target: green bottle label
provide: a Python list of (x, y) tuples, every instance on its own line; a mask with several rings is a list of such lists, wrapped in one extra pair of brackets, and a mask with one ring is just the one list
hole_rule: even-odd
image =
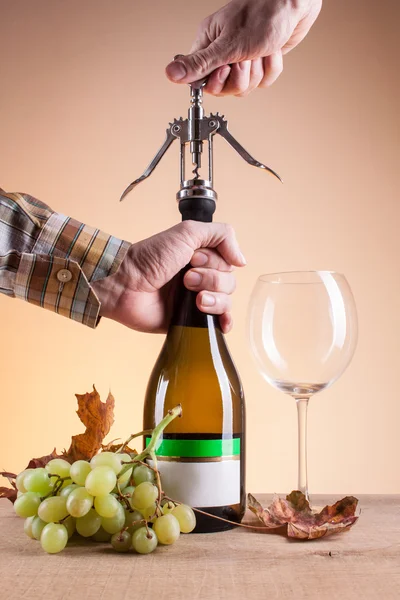
[[(157, 446), (156, 451), (156, 456), (191, 458), (198, 458), (236, 456), (240, 454), (241, 439), (239, 437), (227, 439), (220, 438), (208, 439), (192, 439), (188, 438), (182, 439), (173, 439), (163, 438)], [(146, 447), (149, 443), (151, 438), (146, 436)]]

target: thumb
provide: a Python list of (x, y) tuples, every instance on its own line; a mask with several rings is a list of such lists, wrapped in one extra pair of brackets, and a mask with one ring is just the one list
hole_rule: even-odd
[(229, 64), (230, 60), (227, 52), (220, 43), (218, 39), (208, 46), (190, 54), (183, 56), (172, 62), (166, 68), (166, 76), (173, 82), (186, 83), (190, 83), (203, 78), (211, 73), (217, 68), (224, 65)]

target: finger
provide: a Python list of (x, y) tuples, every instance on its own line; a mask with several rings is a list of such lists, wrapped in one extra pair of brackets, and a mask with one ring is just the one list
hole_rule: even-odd
[(283, 70), (283, 63), (282, 52), (280, 51), (263, 58), (264, 76), (262, 80), (259, 85), (260, 88), (264, 88), (268, 87), (274, 83), (279, 76)]
[(233, 229), (230, 225), (222, 223), (206, 223), (187, 220), (171, 229), (177, 233), (179, 232), (186, 244), (191, 247), (193, 251), (206, 247), (217, 249), (227, 263), (236, 266), (243, 266), (247, 263), (241, 252)]
[(204, 267), (214, 269), (221, 271), (231, 272), (233, 269), (232, 265), (228, 264), (217, 251), (209, 248), (203, 248), (195, 252), (191, 260), (191, 265), (194, 267)]
[(250, 75), (249, 84), (246, 90), (240, 94), (237, 94), (238, 97), (243, 97), (248, 95), (252, 91), (258, 87), (264, 76), (263, 58), (256, 58), (251, 61)]
[(231, 71), (231, 67), (229, 65), (225, 65), (212, 72), (208, 78), (204, 91), (212, 95), (219, 95), (222, 91)]
[(228, 295), (233, 293), (236, 287), (236, 281), (233, 273), (222, 272), (212, 269), (199, 268), (195, 269), (191, 269), (184, 275), (184, 283), (187, 288), (194, 291), (220, 292)]
[(220, 315), (219, 320), (220, 326), (222, 330), (223, 333), (226, 334), (230, 332), (233, 326), (233, 321), (232, 316), (230, 312), (227, 312)]
[(202, 78), (208, 75), (217, 68), (230, 63), (228, 49), (228, 45), (221, 43), (219, 38), (209, 45), (191, 54), (181, 56), (176, 60), (168, 64), (166, 68), (166, 74), (169, 79), (176, 83), (189, 83)]
[(226, 81), (225, 85), (220, 94), (224, 96), (227, 95), (237, 95), (242, 93), (248, 88), (250, 80), (251, 60), (245, 60), (231, 65), (231, 70), (229, 76)]
[(210, 314), (222, 315), (227, 312), (230, 312), (232, 303), (231, 296), (222, 293), (218, 293), (206, 291), (202, 291), (197, 295), (196, 300), (196, 304), (199, 309), (203, 312)]

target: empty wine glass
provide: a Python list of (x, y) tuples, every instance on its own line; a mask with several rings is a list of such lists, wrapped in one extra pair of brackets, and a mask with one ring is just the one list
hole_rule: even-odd
[(267, 274), (259, 277), (252, 292), (248, 313), (248, 331), (251, 350), (260, 371), (268, 383), (296, 399), (298, 414), (298, 488), (308, 498), (306, 432), (308, 403), (311, 396), (333, 384), (349, 365), (357, 345), (357, 315), (355, 303), (350, 287), (344, 275), (327, 271), (308, 271)]

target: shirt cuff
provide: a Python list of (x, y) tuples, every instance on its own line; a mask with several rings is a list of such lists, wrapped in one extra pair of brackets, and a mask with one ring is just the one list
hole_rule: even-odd
[(21, 254), (21, 258), (16, 276), (14, 290), (15, 296), (93, 328), (99, 323), (101, 304), (91, 285), (92, 282), (116, 273), (131, 244), (60, 214), (53, 213), (42, 230), (31, 252)]

